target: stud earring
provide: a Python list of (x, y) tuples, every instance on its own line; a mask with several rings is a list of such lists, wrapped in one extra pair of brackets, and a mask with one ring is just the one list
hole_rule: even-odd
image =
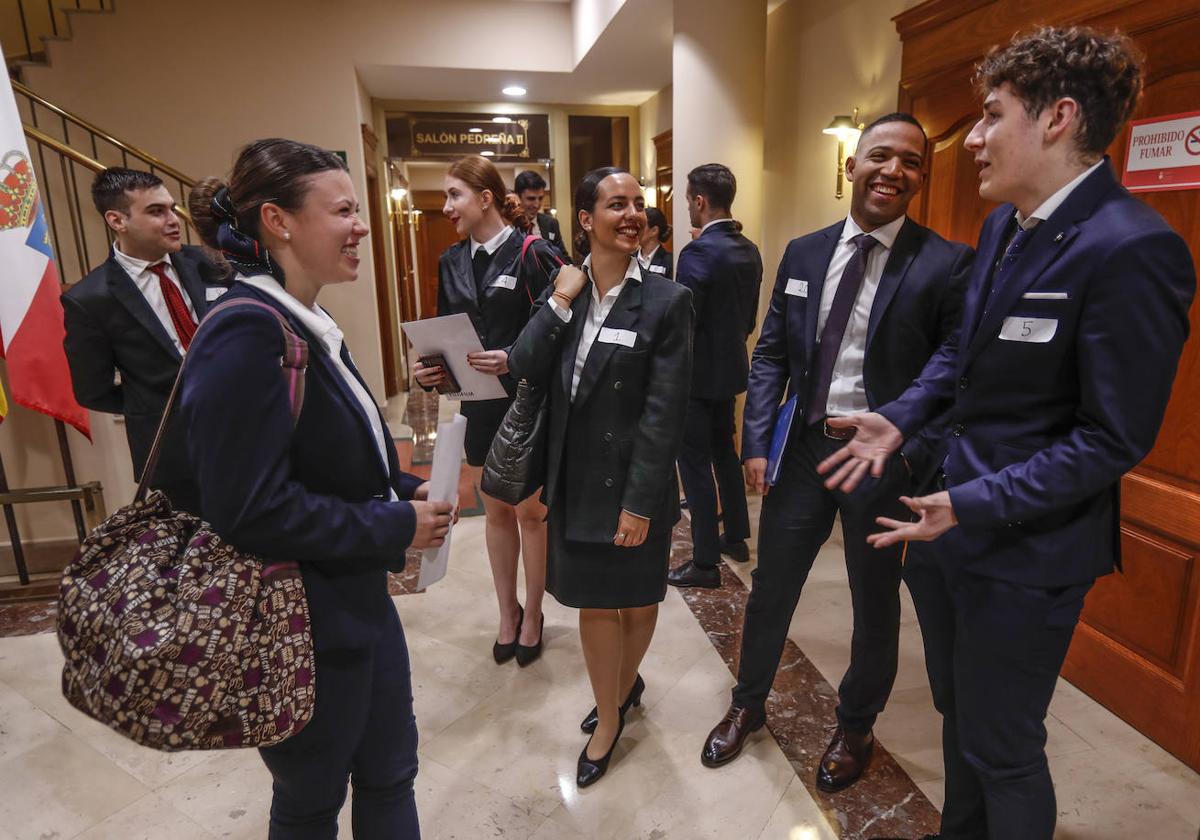
[(290, 232), (286, 231), (285, 231), (283, 236), (284, 236), (285, 241), (290, 241), (291, 237)]

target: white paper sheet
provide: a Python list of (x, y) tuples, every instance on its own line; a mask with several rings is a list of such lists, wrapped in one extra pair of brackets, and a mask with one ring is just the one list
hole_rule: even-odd
[(450, 370), (460, 387), (460, 391), (441, 395), (449, 399), (470, 401), (505, 398), (507, 394), (497, 376), (478, 372), (467, 363), (466, 356), (472, 352), (481, 352), (483, 348), (469, 316), (464, 313), (457, 313), (452, 315), (429, 318), (402, 324), (402, 328), (414, 349), (414, 358), (440, 354), (444, 357)]
[[(447, 501), (456, 506), (458, 502), (458, 488), (464, 454), (464, 443), (467, 420), (460, 414), (456, 414), (450, 422), (439, 424), (433, 453), (428, 501)], [(442, 579), (447, 571), (453, 525), (440, 547), (431, 547), (423, 549), (418, 584), (418, 588), (424, 588)]]

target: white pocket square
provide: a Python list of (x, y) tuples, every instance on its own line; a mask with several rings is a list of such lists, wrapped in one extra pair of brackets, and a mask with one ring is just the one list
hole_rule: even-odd
[(1070, 298), (1069, 293), (1065, 292), (1028, 292), (1023, 294), (1022, 298), (1028, 300), (1066, 300)]

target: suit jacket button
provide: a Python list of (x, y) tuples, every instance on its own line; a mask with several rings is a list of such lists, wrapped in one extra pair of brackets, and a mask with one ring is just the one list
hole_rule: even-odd
[(615, 390), (621, 390), (623, 386), (621, 380), (614, 381), (613, 388)]
[(561, 329), (556, 327), (551, 330), (551, 338), (558, 338), (561, 332)]
[(614, 485), (614, 481), (611, 477), (604, 480), (604, 487), (610, 488)]
[(965, 430), (965, 427), (961, 424), (955, 424), (952, 429), (953, 436), (957, 437), (961, 437)]
[(959, 388), (962, 390), (966, 390), (969, 385), (969, 377), (965, 376), (960, 377), (959, 384)]
[(610, 432), (606, 432), (603, 436), (603, 442), (611, 442), (613, 439), (613, 434)]

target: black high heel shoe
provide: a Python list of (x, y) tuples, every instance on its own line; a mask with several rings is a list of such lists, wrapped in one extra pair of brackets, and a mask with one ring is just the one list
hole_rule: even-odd
[(577, 768), (577, 787), (582, 789), (593, 784), (605, 775), (614, 751), (623, 731), (625, 720), (623, 715), (621, 715), (618, 731), (608, 751), (601, 759), (593, 760), (587, 757), (587, 744), (580, 755)]
[(502, 664), (514, 658), (516, 654), (517, 644), (520, 632), (520, 627), (523, 622), (524, 610), (519, 604), (520, 615), (517, 624), (517, 635), (511, 643), (502, 644), (497, 641), (493, 643), (493, 656), (496, 664)]
[[(638, 674), (629, 694), (620, 707), (620, 713), (623, 718), (632, 707), (640, 706), (642, 696), (646, 686), (642, 677)], [(582, 731), (589, 734), (595, 731), (598, 721), (598, 709), (594, 706), (579, 726)]]
[(532, 663), (540, 657), (543, 645), (544, 627), (544, 613), (540, 620), (539, 635), (538, 640), (535, 645), (530, 646), (526, 646), (519, 643), (520, 631), (518, 627), (518, 641), (515, 648), (515, 656), (518, 666), (524, 667)]

